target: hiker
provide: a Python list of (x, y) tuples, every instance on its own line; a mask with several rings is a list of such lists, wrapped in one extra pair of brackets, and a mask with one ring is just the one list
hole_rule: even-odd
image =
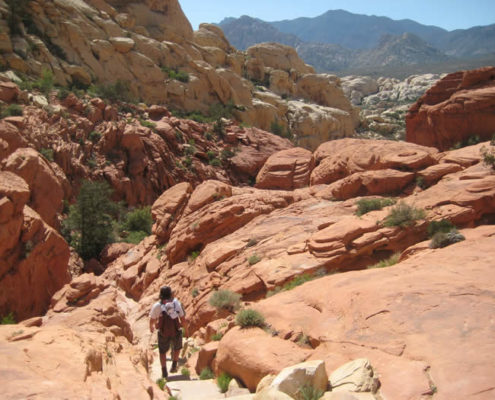
[(173, 297), (172, 291), (169, 286), (165, 286), (160, 289), (160, 300), (153, 305), (150, 314), (150, 330), (153, 334), (155, 327), (158, 331), (158, 345), (162, 370), (162, 375), (165, 379), (168, 375), (166, 364), (166, 354), (169, 348), (172, 347), (172, 363), (171, 372), (177, 372), (177, 365), (182, 344), (182, 326), (184, 322), (185, 313), (179, 300)]

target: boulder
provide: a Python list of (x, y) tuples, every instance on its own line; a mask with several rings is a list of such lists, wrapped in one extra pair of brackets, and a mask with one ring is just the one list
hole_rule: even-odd
[(7, 102), (5, 103), (10, 103), (17, 99), (18, 96), (20, 92), (19, 88), (15, 83), (11, 82), (0, 82), (0, 101)]
[(195, 372), (199, 375), (204, 368), (208, 367), (211, 369), (212, 362), (214, 359), (218, 350), (219, 345), (219, 341), (214, 341), (204, 345), (199, 352), (197, 361), (195, 367)]
[(258, 384), (261, 379), (268, 374), (275, 374), (281, 371), (285, 367), (302, 361), (309, 355), (308, 351), (300, 348), (296, 345), (276, 337), (272, 337), (259, 328), (244, 329), (234, 328), (227, 333), (221, 340), (217, 354), (217, 365), (218, 369), (226, 372), (242, 381), (251, 392), (255, 391)]
[(446, 76), (424, 94), (410, 109), (406, 117), (406, 141), (436, 148), (443, 151), (451, 148), (457, 143), (462, 144), (475, 137), (482, 141), (491, 139), (495, 128), (495, 67), (487, 67), (476, 70), (452, 73)]
[(374, 372), (369, 360), (365, 359), (358, 359), (347, 363), (331, 373), (329, 381), (331, 389), (334, 392), (338, 391), (359, 392), (370, 392), (375, 393), (379, 386), (379, 381)]
[(337, 392), (327, 392), (319, 399), (324, 400), (378, 400), (372, 393), (361, 393), (342, 391)]
[(328, 376), (325, 367), (324, 361), (318, 360), (312, 360), (285, 368), (278, 374), (270, 384), (270, 388), (272, 388), (285, 393), (293, 398), (297, 397), (300, 389), (304, 386), (311, 386), (323, 392), (327, 391), (328, 383)]
[(277, 43), (261, 43), (250, 47), (247, 49), (247, 53), (250, 58), (258, 59), (261, 61), (265, 68), (268, 67), (276, 70), (280, 70), (288, 72), (294, 71), (298, 74), (313, 73), (314, 69), (303, 62), (299, 57), (295, 49), (289, 46)]
[(281, 151), (270, 156), (261, 170), (258, 174), (257, 178), (256, 187), (263, 189), (273, 189), (292, 190), (308, 186), (311, 172), (313, 167), (312, 153), (306, 149), (300, 148), (295, 148), (287, 150)]

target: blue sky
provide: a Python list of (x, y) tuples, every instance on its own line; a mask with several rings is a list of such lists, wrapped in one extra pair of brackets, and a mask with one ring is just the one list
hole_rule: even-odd
[(426, 25), (435, 25), (448, 30), (463, 29), (479, 25), (495, 24), (495, 0), (304, 0), (245, 0), (241, 1), (231, 0), (179, 0), (183, 10), (195, 30), (201, 22), (219, 22), (226, 17), (238, 17), (242, 15), (247, 15), (269, 21), (275, 21), (300, 17), (312, 17), (320, 15), (329, 10), (342, 9), (359, 14), (383, 16), (387, 16), (393, 19), (411, 19)]

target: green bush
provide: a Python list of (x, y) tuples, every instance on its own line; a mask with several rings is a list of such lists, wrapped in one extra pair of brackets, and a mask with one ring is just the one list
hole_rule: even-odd
[(119, 80), (114, 83), (105, 84), (93, 85), (87, 90), (91, 95), (95, 95), (102, 98), (112, 102), (117, 102), (117, 101), (134, 103), (135, 101), (130, 90), (129, 83)]
[(222, 119), (220, 118), (216, 120), (213, 125), (213, 131), (217, 136), (219, 138), (223, 138), (225, 135), (226, 134), (225, 129), (225, 125)]
[(209, 304), (218, 309), (225, 309), (232, 312), (240, 307), (240, 303), (241, 295), (237, 293), (227, 290), (220, 290), (213, 292), (209, 300)]
[(91, 142), (96, 143), (100, 140), (102, 135), (100, 133), (96, 131), (92, 131), (89, 135), (88, 137)]
[(199, 294), (199, 290), (198, 288), (194, 288), (191, 292), (191, 296), (194, 298), (198, 296)]
[(124, 242), (134, 244), (138, 244), (147, 237), (150, 235), (145, 232), (141, 231), (132, 231), (124, 238)]
[(182, 375), (186, 377), (190, 377), (190, 372), (188, 368), (186, 367), (182, 367), (181, 371), (181, 375)]
[(235, 152), (233, 152), (230, 148), (226, 148), (221, 151), (221, 158), (223, 159), (227, 159), (231, 158), (235, 156)]
[(192, 262), (193, 261), (200, 255), (200, 251), (193, 251), (189, 254), (189, 258)]
[(215, 376), (213, 372), (209, 367), (206, 367), (202, 369), (199, 376), (200, 380), (206, 380), (213, 379)]
[(443, 219), (440, 221), (431, 221), (429, 224), (427, 229), (428, 237), (433, 237), (436, 233), (441, 232), (447, 233), (448, 232), (456, 228), (452, 223), (450, 220)]
[(186, 156), (184, 160), (182, 162), (183, 166), (187, 168), (190, 168), (192, 165), (192, 158), (190, 156)]
[(237, 325), (242, 328), (253, 327), (265, 327), (265, 321), (263, 315), (257, 311), (252, 309), (241, 309), (237, 314), (235, 320)]
[(258, 242), (258, 240), (253, 238), (250, 238), (247, 243), (246, 247), (251, 247), (255, 246)]
[(3, 118), (11, 116), (22, 116), (23, 114), (23, 110), (21, 106), (17, 104), (11, 104), (1, 111), (0, 118)]
[(261, 261), (261, 257), (256, 254), (252, 254), (247, 260), (248, 260), (249, 265), (253, 265)]
[(121, 228), (124, 230), (131, 232), (144, 232), (148, 235), (151, 235), (151, 230), (153, 222), (151, 214), (151, 208), (148, 206), (141, 208), (137, 208), (127, 213), (126, 214), (122, 223)]
[(10, 325), (15, 324), (17, 323), (14, 316), (12, 312), (11, 312), (5, 316), (2, 317), (0, 321), (0, 324), (3, 325)]
[(481, 150), (480, 150), (482, 157), (482, 163), (493, 170), (495, 170), (495, 148), (492, 144), (489, 149), (485, 146), (482, 146)]
[(291, 290), (298, 286), (299, 286), (307, 282), (315, 279), (320, 276), (324, 276), (323, 275), (318, 273), (311, 275), (306, 273), (301, 275), (297, 276), (290, 281), (286, 283), (282, 286), (280, 287), (276, 287), (274, 290), (268, 291), (266, 297), (270, 297), (280, 292), (285, 291)]
[(388, 227), (397, 226), (402, 227), (406, 227), (414, 223), (414, 221), (422, 219), (426, 216), (424, 210), (418, 209), (403, 202), (399, 202), (397, 205), (392, 208), (387, 216), (384, 221), (384, 226)]
[(217, 385), (219, 388), (221, 393), (226, 393), (228, 389), (230, 383), (232, 379), (232, 377), (228, 374), (225, 372), (221, 372), (217, 379)]
[(397, 264), (400, 258), (400, 253), (396, 253), (392, 255), (392, 256), (373, 265), (368, 267), (368, 269), (384, 268), (387, 267)]
[(430, 243), (429, 247), (433, 249), (438, 248), (442, 248), (461, 241), (465, 240), (465, 237), (461, 234), (455, 228), (447, 232), (438, 232), (434, 234)]
[(317, 400), (321, 398), (323, 396), (324, 392), (319, 389), (316, 388), (311, 385), (303, 385), (303, 386), (299, 388), (295, 398), (298, 400)]
[(211, 340), (214, 341), (220, 341), (222, 339), (223, 335), (223, 334), (218, 332), (216, 333), (211, 336)]
[(180, 81), (184, 83), (188, 83), (190, 79), (189, 75), (187, 72), (176, 69), (171, 68), (164, 66), (161, 68), (162, 72), (166, 73), (170, 79), (176, 80)]
[(54, 86), (54, 76), (52, 71), (45, 68), (42, 72), (41, 78), (33, 82), (33, 88), (40, 90), (43, 93), (48, 96), (53, 88)]
[(142, 126), (150, 129), (154, 131), (155, 131), (156, 127), (156, 123), (140, 118), (139, 121)]
[(92, 258), (97, 258), (103, 248), (109, 243), (113, 242), (113, 223), (118, 215), (118, 206), (110, 200), (112, 190), (106, 182), (99, 182), (83, 181), (76, 203), (70, 206), (67, 219), (62, 223), (63, 227), (62, 231), (67, 240), (84, 260), (88, 260)]
[(365, 214), (371, 211), (380, 210), (387, 206), (395, 204), (395, 200), (388, 198), (364, 198), (357, 201), (356, 204), (358, 208), (356, 212), (356, 215), (360, 216)]
[(55, 161), (54, 160), (54, 154), (53, 149), (47, 148), (41, 148), (39, 152), (48, 160), (51, 162)]
[(165, 378), (161, 378), (156, 381), (156, 382), (160, 389), (163, 391), (167, 382)]

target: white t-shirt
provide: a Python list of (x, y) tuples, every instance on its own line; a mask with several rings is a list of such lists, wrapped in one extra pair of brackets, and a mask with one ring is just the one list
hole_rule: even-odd
[(152, 307), (150, 313), (150, 319), (158, 319), (163, 311), (166, 311), (171, 318), (175, 319), (178, 317), (184, 317), (185, 313), (184, 312), (181, 304), (178, 299), (174, 298), (172, 302), (164, 304), (160, 301), (156, 302)]

